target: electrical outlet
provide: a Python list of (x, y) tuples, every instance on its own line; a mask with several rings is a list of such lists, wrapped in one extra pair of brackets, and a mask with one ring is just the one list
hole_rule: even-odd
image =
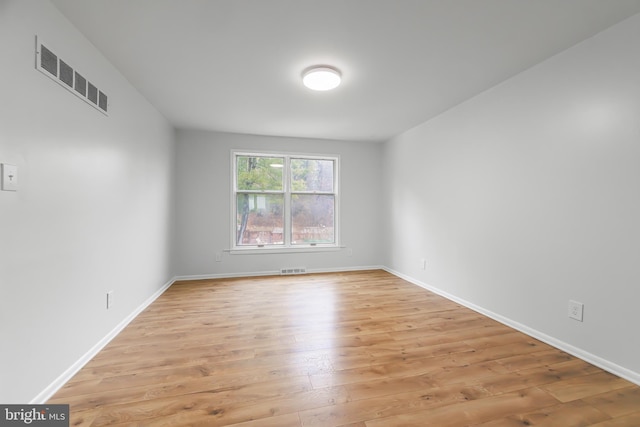
[(348, 248), (347, 253), (348, 256), (352, 256), (353, 254), (353, 250), (352, 248)]
[(222, 260), (222, 253), (219, 253), (219, 252), (215, 254), (215, 261), (217, 262), (221, 262)]
[(578, 321), (582, 322), (583, 320), (583, 316), (584, 304), (576, 301), (570, 300), (569, 303), (569, 317)]
[(106, 301), (106, 308), (109, 309), (112, 307), (113, 303), (113, 291), (108, 291), (106, 295), (107, 296)]
[(427, 260), (425, 259), (421, 259), (421, 266), (422, 270), (426, 270), (427, 266)]

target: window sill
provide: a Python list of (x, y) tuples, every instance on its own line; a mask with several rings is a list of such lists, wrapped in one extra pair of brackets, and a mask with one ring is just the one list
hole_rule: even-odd
[(268, 247), (258, 248), (254, 247), (246, 248), (237, 248), (228, 250), (227, 252), (232, 255), (253, 255), (257, 254), (261, 255), (270, 254), (303, 253), (330, 252), (340, 251), (345, 248), (344, 246), (305, 246), (301, 247), (286, 247), (274, 248)]

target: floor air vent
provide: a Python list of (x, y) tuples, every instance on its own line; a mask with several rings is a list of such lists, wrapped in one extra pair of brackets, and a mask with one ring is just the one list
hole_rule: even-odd
[(280, 270), (280, 274), (283, 275), (291, 275), (302, 274), (306, 274), (306, 268), (304, 267), (298, 267), (294, 268), (284, 268)]
[(99, 111), (107, 116), (108, 104), (108, 96), (88, 80), (70, 65), (53, 52), (50, 47), (44, 44), (36, 36), (36, 68), (44, 74)]

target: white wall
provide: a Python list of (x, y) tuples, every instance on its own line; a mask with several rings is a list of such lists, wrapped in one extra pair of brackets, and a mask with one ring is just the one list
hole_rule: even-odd
[[(640, 341), (637, 336), (640, 290), (640, 16), (635, 16), (425, 123), (385, 143), (389, 233), (386, 263), (391, 269), (526, 326), (628, 371), (626, 376), (640, 380)], [(583, 324), (567, 317), (569, 298), (585, 303)], [(427, 258), (428, 268), (423, 272), (419, 259)]]
[[(346, 269), (381, 265), (382, 257), (381, 237), (384, 232), (381, 226), (381, 211), (380, 195), (382, 183), (381, 174), (382, 165), (381, 144), (245, 135), (188, 130), (179, 130), (177, 134), (176, 191), (177, 218), (176, 258), (175, 271), (178, 276), (219, 276), (242, 274), (257, 274), (277, 271), (281, 268), (305, 266), (309, 270), (323, 270)], [(341, 163), (340, 199), (341, 203), (341, 244), (353, 250), (353, 255), (349, 256), (347, 249), (334, 252), (295, 254), (223, 255), (221, 263), (215, 261), (216, 254), (231, 247), (231, 210), (230, 205), (231, 153), (232, 149), (339, 155)]]
[[(0, 192), (0, 403), (25, 403), (32, 400), (136, 308), (172, 278), (170, 263), (174, 134), (168, 123), (96, 50), (47, 0), (0, 0), (0, 162), (19, 166), (19, 192)], [(105, 92), (110, 97), (109, 117), (104, 116), (35, 69), (35, 35)], [(114, 307), (107, 312), (105, 302), (107, 290), (115, 290)]]

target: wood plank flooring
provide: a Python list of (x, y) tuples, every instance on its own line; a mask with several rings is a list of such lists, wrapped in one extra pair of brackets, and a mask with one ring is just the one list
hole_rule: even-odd
[(327, 427), (471, 426), (478, 427), (517, 426), (556, 426), (640, 427), (640, 387), (383, 271), (356, 272), (180, 282), (173, 285), (125, 329), (49, 401), (71, 404), (71, 426), (146, 426)]

